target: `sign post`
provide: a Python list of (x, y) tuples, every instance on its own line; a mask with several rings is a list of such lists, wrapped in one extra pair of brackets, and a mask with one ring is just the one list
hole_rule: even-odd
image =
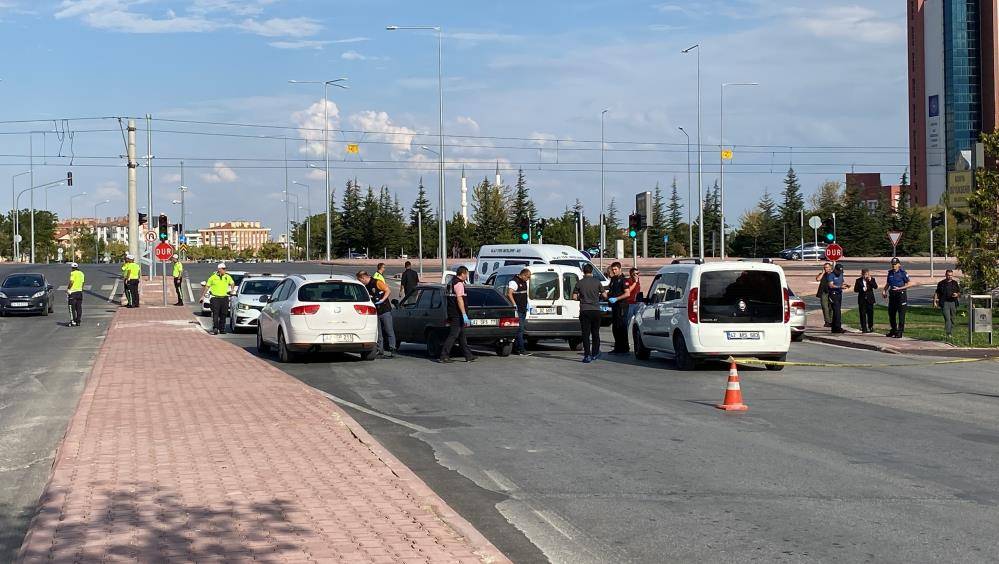
[(902, 238), (903, 232), (897, 230), (887, 231), (888, 238), (893, 247), (893, 257), (897, 257), (897, 246)]
[[(164, 263), (171, 260), (174, 255), (174, 247), (165, 241), (158, 244), (154, 249), (155, 258), (161, 262)], [(166, 266), (164, 264), (163, 269), (163, 274), (161, 278), (162, 282), (162, 293), (163, 305), (166, 306)]]
[[(822, 225), (822, 219), (818, 216), (811, 216), (808, 222), (809, 226), (813, 228), (815, 249), (818, 249), (818, 241), (817, 232), (818, 228)], [(801, 258), (804, 262), (804, 248), (802, 243)]]

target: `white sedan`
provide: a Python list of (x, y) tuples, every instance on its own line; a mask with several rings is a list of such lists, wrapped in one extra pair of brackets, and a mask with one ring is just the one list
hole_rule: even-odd
[(257, 350), (263, 354), (276, 347), (280, 362), (292, 362), (300, 354), (310, 352), (331, 351), (360, 353), (363, 360), (374, 360), (377, 354), (378, 323), (376, 310), (365, 287), (351, 276), (330, 276), (319, 274), (295, 274), (287, 277), (274, 289), (260, 313), (257, 331)]
[(278, 284), (284, 279), (284, 275), (247, 275), (239, 285), (236, 294), (230, 298), (230, 324), (233, 331), (237, 332), (241, 329), (254, 329), (258, 322), (259, 315), (265, 304), (262, 298), (272, 295)]

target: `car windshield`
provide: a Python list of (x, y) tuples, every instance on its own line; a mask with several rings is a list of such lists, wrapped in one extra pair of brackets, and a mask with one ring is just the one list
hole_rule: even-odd
[(706, 271), (701, 275), (700, 303), (701, 321), (705, 323), (772, 323), (781, 322), (783, 318), (783, 292), (779, 273), (771, 271), (753, 270)]
[(272, 292), (280, 282), (280, 280), (248, 280), (239, 293), (249, 295), (263, 295), (272, 293)]
[(590, 261), (583, 259), (560, 259), (551, 261), (551, 264), (570, 266), (582, 269), (584, 265), (589, 264), (593, 267), (593, 277), (601, 281), (606, 281), (607, 279), (601, 271), (594, 266)]
[(43, 279), (41, 276), (23, 275), (12, 275), (5, 279), (2, 287), (7, 288), (30, 287), (37, 287), (39, 288), (43, 286)]
[(476, 288), (470, 287), (466, 289), (467, 297), (467, 304), (471, 307), (511, 307), (508, 301), (498, 292), (492, 288)]
[(364, 286), (357, 283), (332, 281), (311, 283), (302, 286), (298, 292), (298, 301), (303, 302), (370, 302), (370, 296)]
[(237, 288), (242, 281), (245, 276), (245, 274), (230, 274), (230, 276), (233, 280), (234, 284)]

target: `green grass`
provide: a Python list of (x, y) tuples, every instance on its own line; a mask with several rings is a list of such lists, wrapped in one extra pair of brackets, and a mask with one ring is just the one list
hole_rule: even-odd
[[(969, 346), (968, 337), (968, 318), (966, 305), (959, 307), (954, 322), (954, 336), (949, 338), (945, 334), (943, 317), (940, 309), (927, 306), (909, 306), (906, 313), (905, 336), (916, 339), (942, 342), (964, 347)], [(875, 305), (874, 315), (875, 331), (883, 334), (888, 332), (890, 328), (887, 307), (882, 305)], [(853, 303), (854, 308), (843, 312), (843, 324), (848, 327), (859, 328), (859, 312)], [(989, 346), (987, 333), (975, 333), (973, 347), (999, 347), (999, 342)]]

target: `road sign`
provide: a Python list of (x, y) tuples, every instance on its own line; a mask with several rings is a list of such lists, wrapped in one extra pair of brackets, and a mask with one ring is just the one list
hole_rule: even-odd
[(903, 231), (887, 231), (887, 235), (893, 247), (897, 247), (903, 234)]
[(174, 250), (173, 246), (168, 243), (164, 242), (157, 245), (154, 250), (156, 259), (162, 262), (168, 261), (172, 258), (174, 254)]
[(811, 216), (809, 219), (808, 224), (811, 228), (816, 229), (822, 226), (822, 219), (818, 216)]
[(187, 242), (187, 238), (186, 235), (182, 234), (181, 233), (178, 237), (178, 242), (182, 244), (186, 243)]
[(157, 237), (156, 233), (153, 231), (146, 231), (144, 237), (146, 242), (147, 242), (151, 243), (156, 241)]
[(18, 234), (14, 236), (14, 242), (16, 243), (20, 243), (23, 241), (23, 237), (19, 234)]
[(721, 155), (722, 159), (727, 160), (731, 160), (733, 157), (733, 151), (729, 149), (725, 149), (721, 151)]
[(359, 146), (360, 145), (351, 143), (346, 145), (346, 152), (349, 153), (354, 154), (358, 154), (359, 152)]
[(189, 248), (186, 244), (181, 244), (178, 248), (178, 252), (183, 253), (184, 253), (188, 252)]
[(663, 236), (663, 240), (664, 244), (668, 243), (669, 241), (669, 236), (668, 234), (664, 234)]
[(827, 260), (834, 261), (841, 260), (844, 254), (842, 246), (835, 243), (832, 243), (826, 247), (825, 254)]

